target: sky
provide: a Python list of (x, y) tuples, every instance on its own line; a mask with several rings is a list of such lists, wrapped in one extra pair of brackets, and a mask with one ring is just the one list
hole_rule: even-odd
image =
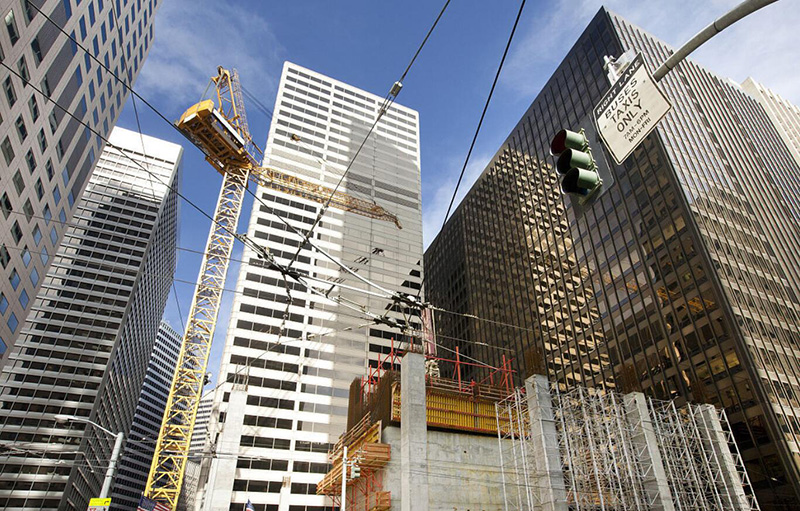
[[(288, 60), (383, 97), (403, 72), (441, 8), (445, 0), (393, 2), (365, 0), (270, 2), (254, 0), (162, 0), (156, 19), (154, 44), (133, 89), (169, 119), (177, 120), (186, 108), (199, 101), (218, 65), (238, 69), (243, 87), (272, 109), (283, 62)], [(453, 0), (405, 79), (397, 102), (419, 111), (424, 242), (427, 247), (440, 228), (520, 4), (518, 0)], [(463, 197), (602, 4), (676, 48), (739, 2), (735, 0), (609, 0), (528, 0), (457, 198)], [(800, 1), (780, 0), (730, 27), (695, 52), (692, 58), (718, 75), (742, 82), (748, 75), (800, 106), (800, 86), (796, 57), (800, 42)], [(207, 212), (213, 213), (222, 177), (175, 130), (139, 101), (129, 99), (117, 125), (184, 145), (182, 194)], [(211, 222), (184, 201), (180, 211), (179, 260), (174, 291), (167, 304), (164, 318), (181, 331), (188, 313), (201, 261), (195, 251), (203, 251)], [(238, 263), (231, 263), (208, 370), (216, 377), (238, 274)], [(264, 145), (270, 118), (252, 103), (247, 108), (251, 132), (257, 144)], [(240, 220), (239, 232), (245, 232), (252, 203), (247, 201)], [(239, 259), (243, 248), (237, 242), (233, 259)]]

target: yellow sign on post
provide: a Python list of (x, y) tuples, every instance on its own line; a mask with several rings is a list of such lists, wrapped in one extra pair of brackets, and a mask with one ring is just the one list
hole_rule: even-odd
[(87, 511), (108, 511), (111, 503), (111, 498), (92, 498), (89, 503)]

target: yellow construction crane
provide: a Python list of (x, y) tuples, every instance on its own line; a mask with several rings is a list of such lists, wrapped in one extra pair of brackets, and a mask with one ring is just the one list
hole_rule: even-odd
[(397, 217), (376, 204), (296, 177), (279, 170), (260, 166), (263, 153), (253, 141), (250, 135), (237, 72), (219, 67), (217, 76), (211, 78), (217, 98), (202, 101), (187, 109), (176, 125), (206, 156), (206, 160), (223, 175), (223, 180), (177, 365), (145, 490), (146, 496), (175, 510), (179, 497), (198, 406), (201, 398), (209, 355), (236, 229), (248, 180), (267, 187), (371, 218), (393, 222), (400, 228)]

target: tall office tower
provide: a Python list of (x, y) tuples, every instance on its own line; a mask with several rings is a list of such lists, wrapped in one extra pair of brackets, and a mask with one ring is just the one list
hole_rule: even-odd
[[(63, 227), (72, 216), (104, 143), (61, 108), (80, 119), (105, 137), (114, 126), (128, 94), (128, 89), (60, 31), (62, 29), (119, 77), (132, 85), (152, 45), (154, 15), (159, 0), (116, 1), (112, 0), (28, 0), (2, 3), (0, 35), (0, 81), (3, 91), (0, 98), (0, 234), (0, 368), (4, 363), (24, 324), (52, 257), (65, 233)], [(36, 252), (47, 253), (50, 257), (31, 257)], [(37, 6), (51, 21), (37, 12)]]
[(111, 510), (135, 510), (143, 492), (152, 461), (155, 442), (158, 437), (177, 361), (180, 353), (183, 337), (166, 322), (162, 320), (158, 328), (155, 341), (147, 367), (133, 419), (127, 438), (128, 442), (122, 456), (110, 497), (112, 498)]
[[(115, 127), (109, 140), (123, 152), (107, 147), (103, 152), (57, 251), (50, 255), (42, 251), (31, 252), (34, 259), (54, 258), (39, 293), (31, 303), (31, 312), (0, 376), (0, 438), (5, 448), (0, 457), (0, 508), (11, 510), (34, 509), (85, 510), (89, 499), (99, 493), (115, 440), (86, 419), (113, 433), (122, 432), (128, 437), (174, 273), (178, 217), (178, 187), (182, 147)], [(56, 414), (78, 417), (63, 423), (56, 421)]]
[(740, 88), (687, 60), (659, 82), (674, 108), (623, 164), (614, 168), (615, 183), (584, 215), (578, 215), (561, 194), (548, 144), (561, 128), (579, 129), (591, 122), (591, 111), (610, 86), (603, 70), (603, 55), (618, 56), (628, 49), (640, 50), (652, 72), (671, 52), (665, 44), (604, 9), (597, 14), (521, 119), (425, 255), (427, 299), (442, 308), (485, 318), (502, 324), (443, 314), (436, 317), (440, 334), (468, 340), (459, 346), (462, 352), (499, 366), (502, 355), (514, 357), (520, 377), (539, 372), (563, 383), (643, 391), (656, 397), (706, 402), (726, 408), (763, 510), (799, 509), (800, 427), (796, 413), (800, 391), (797, 340), (800, 329), (800, 222), (800, 170), (761, 105)]
[(199, 404), (196, 417), (190, 445), (189, 453), (194, 456), (202, 454), (208, 434), (208, 427), (211, 415), (213, 400), (213, 393), (211, 392), (204, 396)]
[(758, 100), (764, 108), (798, 163), (800, 165), (800, 109), (773, 91), (756, 82), (753, 78), (747, 78), (742, 84), (742, 88)]
[[(354, 378), (360, 378), (397, 335), (390, 327), (374, 325), (356, 310), (337, 305), (273, 271), (251, 250), (245, 247), (219, 376), (224, 383), (216, 392), (209, 430), (217, 457), (211, 461), (203, 509), (241, 510), (249, 498), (257, 511), (320, 510), (327, 504), (323, 497), (315, 495), (316, 484), (327, 469), (327, 449), (345, 429), (349, 388)], [(356, 197), (373, 200), (398, 217), (403, 227), (330, 207), (311, 236), (312, 242), (371, 281), (387, 289), (416, 294), (421, 282), (420, 262), (422, 253), (418, 113), (394, 103), (377, 125), (355, 161), (351, 161), (378, 114), (382, 98), (288, 62), (283, 70), (265, 153), (265, 165), (332, 188), (352, 162), (341, 189)], [(282, 220), (304, 233), (311, 227), (322, 205), (267, 188), (258, 188), (248, 228), (249, 236), (262, 243), (281, 263), (289, 263), (301, 273), (331, 282), (320, 288), (398, 320), (406, 319), (390, 300), (335, 286), (339, 283), (366, 290), (366, 285), (342, 270), (317, 251), (301, 243), (301, 237), (285, 226)]]

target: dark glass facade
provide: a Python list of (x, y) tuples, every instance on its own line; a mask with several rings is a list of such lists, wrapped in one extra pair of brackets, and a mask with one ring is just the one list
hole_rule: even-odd
[(609, 86), (602, 67), (604, 55), (618, 56), (630, 47), (642, 52), (651, 72), (670, 54), (670, 47), (610, 12), (601, 9), (542, 90), (424, 256), (428, 300), (446, 312), (437, 312), (438, 341), (447, 349), (499, 366), (503, 356), (512, 356), (519, 380), (533, 373), (546, 373), (555, 381), (628, 391), (641, 390), (657, 398), (707, 402), (726, 409), (763, 510), (798, 510), (800, 411), (800, 222), (800, 171), (761, 106), (739, 87), (687, 60), (660, 82), (674, 109), (615, 173), (615, 184), (579, 219), (563, 199), (547, 147), (559, 128), (579, 128)]

